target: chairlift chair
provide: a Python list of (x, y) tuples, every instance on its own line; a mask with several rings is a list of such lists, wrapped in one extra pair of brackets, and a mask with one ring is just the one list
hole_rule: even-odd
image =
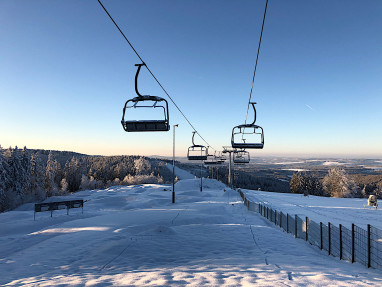
[[(264, 135), (263, 128), (257, 125), (255, 125), (256, 119), (256, 113), (255, 102), (252, 102), (251, 104), (254, 110), (254, 118), (253, 122), (249, 124), (245, 124), (234, 127), (232, 131), (231, 144), (232, 148), (243, 149), (262, 149), (264, 146)], [(261, 141), (257, 142), (246, 142), (245, 135), (259, 135)], [(241, 136), (241, 138), (238, 142), (237, 138)]]
[(194, 142), (194, 137), (196, 132), (194, 130), (192, 138), (192, 143), (193, 145), (188, 148), (187, 156), (188, 160), (199, 160), (203, 161), (207, 160), (208, 153), (208, 149), (205, 146), (201, 145), (195, 145)]
[[(138, 90), (138, 77), (141, 67), (146, 65), (143, 63), (141, 64), (136, 64), (138, 67), (135, 77), (135, 91), (138, 96), (128, 100), (125, 104), (123, 110), (123, 114), (121, 122), (123, 129), (127, 132), (142, 132), (165, 131), (169, 131), (170, 127), (169, 123), (169, 119), (168, 102), (163, 98), (155, 96), (141, 95)], [(137, 108), (141, 108), (146, 109), (150, 108), (159, 109), (163, 109), (163, 119), (159, 120), (138, 120), (126, 119), (129, 115), (129, 109), (134, 109)]]
[(219, 156), (216, 155), (216, 151), (215, 150), (214, 155), (212, 155), (208, 154), (207, 158), (208, 159), (204, 161), (205, 166), (206, 165), (218, 165), (222, 163), (222, 162), (219, 157)]
[(248, 151), (242, 150), (235, 150), (233, 154), (233, 162), (234, 164), (243, 165), (250, 162), (250, 155)]
[(218, 157), (218, 159), (220, 163), (224, 163), (227, 159), (226, 155), (222, 153), (224, 152), (220, 151)]

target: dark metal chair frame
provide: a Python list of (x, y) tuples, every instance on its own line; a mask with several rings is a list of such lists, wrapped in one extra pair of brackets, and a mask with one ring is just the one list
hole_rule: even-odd
[[(138, 96), (128, 100), (125, 104), (123, 109), (123, 113), (121, 123), (123, 127), (126, 132), (143, 132), (166, 131), (170, 131), (169, 118), (168, 102), (163, 98), (155, 96), (141, 95), (138, 90), (138, 77), (141, 67), (146, 65), (143, 63), (141, 64), (136, 64), (138, 67), (135, 78), (135, 91)], [(126, 111), (130, 108), (159, 108), (163, 109), (164, 119), (162, 120), (125, 120)], [(151, 102), (151, 105), (138, 105), (145, 102)]]
[(242, 150), (236, 150), (238, 151), (234, 151), (233, 156), (233, 160), (234, 164), (245, 164), (250, 162), (250, 155), (248, 151)]
[[(254, 120), (253, 122), (249, 124), (245, 124), (234, 127), (232, 131), (231, 144), (232, 148), (243, 149), (262, 149), (264, 146), (264, 133), (263, 128), (257, 125), (255, 125), (256, 119), (256, 111), (255, 104), (257, 103), (252, 102), (251, 104), (254, 110)], [(242, 138), (242, 142), (235, 142), (235, 135), (237, 135), (240, 134), (244, 137), (245, 134), (260, 134), (261, 136), (261, 142), (257, 143), (247, 143), (244, 138)], [(261, 132), (256, 132), (259, 131)]]
[[(208, 154), (208, 150), (205, 146), (201, 145), (195, 145), (194, 142), (195, 130), (193, 133), (192, 139), (192, 143), (193, 145), (188, 148), (187, 156), (188, 160), (199, 160), (203, 161), (207, 160)], [(190, 155), (190, 152), (194, 153), (193, 154), (197, 152), (200, 152), (200, 155)]]

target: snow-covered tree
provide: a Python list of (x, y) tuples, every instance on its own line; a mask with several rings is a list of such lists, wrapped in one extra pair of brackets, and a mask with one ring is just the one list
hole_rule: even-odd
[(9, 205), (8, 192), (7, 192), (10, 186), (11, 186), (11, 182), (9, 172), (10, 169), (6, 158), (3, 154), (3, 151), (1, 145), (0, 147), (0, 212), (7, 210), (10, 206)]
[(329, 193), (333, 197), (353, 197), (357, 192), (357, 187), (355, 183), (346, 173), (344, 169), (338, 168), (334, 168), (329, 170), (328, 174), (324, 177), (323, 182), (323, 187), (325, 191)]
[(34, 199), (40, 200), (44, 199), (46, 195), (44, 191), (44, 168), (41, 162), (39, 155), (35, 153), (31, 155), (30, 166), (30, 183), (31, 193)]
[(50, 151), (47, 162), (45, 172), (45, 188), (46, 194), (48, 197), (54, 195), (58, 192), (58, 187), (55, 182), (55, 168), (52, 152)]
[(151, 171), (151, 165), (149, 161), (142, 157), (139, 158), (135, 160), (134, 159), (134, 164), (135, 172), (137, 175), (146, 174)]
[(61, 180), (62, 180), (64, 175), (61, 166), (61, 164), (55, 159), (53, 164), (54, 166), (54, 181), (56, 186), (59, 187), (61, 184)]
[(16, 146), (14, 149), (10, 148), (5, 152), (5, 154), (8, 160), (9, 166), (9, 172), (11, 183), (9, 193), (10, 191), (10, 205), (15, 206), (23, 202), (25, 193), (25, 189), (23, 181), (25, 177), (23, 168), (22, 163), (22, 157), (20, 149)]
[(81, 182), (80, 187), (81, 190), (85, 190), (89, 189), (89, 178), (85, 175), (83, 174), (81, 178)]
[(60, 183), (61, 188), (60, 191), (61, 189), (61, 194), (66, 194), (68, 191), (68, 184), (65, 178), (63, 178)]
[(290, 188), (293, 193), (298, 193), (306, 195), (312, 194), (311, 195), (323, 196), (324, 195), (324, 191), (320, 182), (318, 178), (311, 174), (307, 172), (298, 172), (294, 174), (293, 175), (290, 182)]
[(23, 171), (21, 174), (21, 183), (23, 187), (24, 191), (24, 196), (23, 200), (27, 200), (27, 201), (31, 200), (33, 196), (31, 192), (31, 171), (30, 154), (26, 147), (23, 148), (21, 159), (21, 163)]
[(70, 192), (74, 192), (78, 190), (79, 190), (81, 183), (81, 177), (82, 175), (80, 167), (79, 160), (73, 157), (72, 159), (65, 164), (65, 168), (64, 172), (66, 181), (68, 184), (68, 191)]

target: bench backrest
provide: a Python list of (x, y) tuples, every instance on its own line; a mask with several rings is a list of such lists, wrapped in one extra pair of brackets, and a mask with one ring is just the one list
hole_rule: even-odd
[(79, 208), (83, 207), (83, 205), (84, 201), (81, 199), (77, 200), (63, 201), (58, 202), (38, 203), (35, 204), (35, 206), (34, 211), (37, 212), (50, 211), (55, 210), (66, 209), (75, 208)]

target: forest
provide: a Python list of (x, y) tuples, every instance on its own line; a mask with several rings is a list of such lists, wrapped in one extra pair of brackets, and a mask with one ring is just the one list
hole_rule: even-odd
[[(12, 209), (24, 203), (42, 201), (48, 197), (68, 194), (80, 190), (105, 188), (117, 185), (130, 185), (148, 183), (172, 183), (172, 172), (166, 167), (166, 163), (172, 163), (172, 161), (140, 156), (94, 156), (64, 151), (55, 151), (12, 148), (4, 149), (0, 147), (0, 212)], [(256, 190), (264, 190), (272, 192), (290, 192), (308, 195), (339, 197), (367, 197), (371, 194), (375, 194), (378, 198), (382, 198), (382, 175), (348, 174), (343, 168), (337, 167), (329, 169), (324, 173), (304, 171), (294, 173), (289, 180), (280, 178), (277, 169), (245, 168), (235, 167), (232, 173), (234, 187)], [(209, 167), (204, 165), (176, 162), (177, 167), (187, 170), (199, 178), (201, 172), (204, 177), (214, 178), (228, 185), (228, 165)]]
[(29, 202), (41, 201), (50, 196), (63, 195), (81, 190), (106, 188), (115, 185), (126, 185), (146, 183), (169, 183), (172, 179), (172, 174), (166, 166), (165, 162), (159, 159), (137, 156), (91, 156), (70, 152), (38, 150), (31, 150), (26, 148), (20, 149), (18, 147), (5, 149), (0, 147), (0, 212), (12, 209), (22, 204)]

